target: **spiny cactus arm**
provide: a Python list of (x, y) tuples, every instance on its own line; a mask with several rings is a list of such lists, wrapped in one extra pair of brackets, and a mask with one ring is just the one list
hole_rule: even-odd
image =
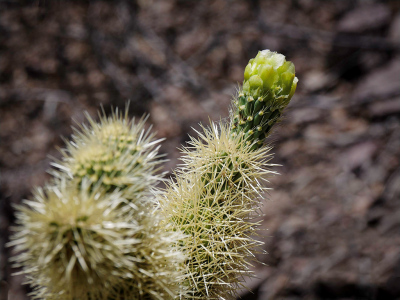
[(186, 283), (189, 287), (188, 296), (184, 299), (234, 299), (237, 295), (237, 290), (243, 287), (242, 282), (244, 276), (252, 276), (250, 269), (251, 262), (262, 243), (256, 240), (258, 223), (254, 221), (254, 217), (259, 217), (262, 203), (258, 199), (268, 189), (261, 183), (274, 173), (268, 169), (268, 162), (271, 157), (267, 146), (251, 152), (252, 145), (245, 143), (241, 137), (231, 137), (229, 124), (212, 124), (211, 128), (203, 128), (198, 138), (191, 138), (188, 148), (183, 148), (183, 165), (177, 169), (176, 181), (170, 181), (160, 200), (163, 211), (177, 230), (183, 231), (187, 236), (181, 242), (184, 252), (188, 254), (188, 258), (186, 262), (187, 272), (190, 276)]
[(184, 279), (183, 267), (184, 255), (175, 244), (184, 238), (180, 231), (173, 230), (169, 224), (162, 224), (162, 218), (152, 191), (160, 176), (157, 172), (160, 162), (157, 152), (159, 140), (154, 139), (154, 133), (144, 128), (145, 118), (136, 123), (116, 111), (111, 117), (101, 116), (99, 124), (88, 116), (88, 124), (76, 129), (72, 140), (63, 151), (63, 159), (54, 164), (58, 169), (51, 172), (54, 176), (52, 182), (36, 193), (33, 200), (17, 207), (18, 225), (15, 229), (10, 246), (14, 245), (20, 253), (14, 259), (23, 270), (34, 290), (33, 299), (88, 300), (101, 300), (174, 299), (183, 295), (184, 291), (179, 283)]
[(160, 201), (163, 210), (177, 230), (181, 230), (188, 236), (180, 242), (189, 255), (186, 262), (187, 272), (190, 279), (186, 283), (189, 287), (188, 299), (234, 299), (245, 276), (252, 276), (249, 266), (260, 243), (256, 239), (258, 222), (255, 221), (262, 204), (260, 200), (267, 190), (265, 182), (269, 176), (275, 173), (269, 169), (270, 148), (264, 145), (263, 141), (279, 118), (293, 95), (297, 84), (292, 63), (286, 61), (282, 55), (265, 50), (259, 53), (255, 59), (251, 60), (246, 68), (244, 84), (234, 102), (234, 111), (228, 124), (214, 124), (198, 133), (199, 139), (191, 138), (188, 147), (183, 148), (182, 164), (176, 171), (176, 181), (169, 181)]
[(99, 196), (98, 186), (90, 192), (90, 184), (86, 179), (79, 189), (69, 184), (66, 180), (62, 180), (55, 186), (48, 185), (36, 191), (32, 200), (25, 201), (25, 205), (17, 207), (17, 226), (9, 246), (15, 246), (20, 254), (13, 258), (19, 266), (23, 266), (23, 273), (27, 275), (28, 281), (34, 288), (33, 298), (41, 299), (49, 297), (58, 297), (62, 299), (106, 299), (111, 293), (111, 286), (122, 284), (125, 276), (131, 272), (132, 259), (123, 253), (130, 250), (139, 241), (134, 238), (140, 228), (138, 224), (131, 219), (131, 214), (128, 210), (122, 211), (118, 207), (121, 202), (125, 201), (119, 192), (115, 192)]
[(248, 143), (255, 143), (253, 149), (261, 147), (272, 128), (280, 118), (284, 109), (289, 103), (296, 89), (298, 80), (295, 76), (295, 68), (292, 62), (286, 61), (284, 55), (268, 50), (264, 50), (259, 52), (255, 58), (250, 60), (245, 69), (243, 86), (234, 102), (234, 108), (231, 117), (233, 135), (242, 134)]
[(70, 181), (62, 180), (55, 186), (46, 185), (44, 189), (38, 189), (33, 200), (25, 201), (25, 205), (17, 207), (17, 216), (18, 224), (9, 246), (14, 246), (20, 254), (14, 257), (15, 265), (24, 267), (22, 273), (27, 275), (28, 282), (34, 288), (33, 299), (92, 300), (145, 299), (173, 299), (181, 293), (178, 282), (183, 278), (180, 268), (185, 257), (173, 245), (183, 236), (179, 233), (160, 225), (161, 218), (158, 209), (148, 213), (144, 218), (138, 219), (135, 212), (126, 205), (128, 201), (122, 197), (122, 193), (117, 191), (103, 193), (99, 184), (93, 189), (89, 180), (84, 179), (79, 188)]

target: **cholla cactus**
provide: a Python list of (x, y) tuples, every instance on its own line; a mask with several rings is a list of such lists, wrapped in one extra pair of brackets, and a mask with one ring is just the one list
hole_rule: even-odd
[(234, 101), (234, 110), (228, 123), (212, 124), (211, 129), (203, 128), (204, 132), (198, 132), (200, 139), (190, 138), (189, 147), (183, 149), (183, 165), (176, 170), (176, 181), (170, 180), (160, 200), (164, 211), (177, 230), (182, 230), (187, 236), (181, 243), (190, 257), (186, 260), (187, 272), (191, 277), (186, 283), (190, 288), (189, 299), (233, 299), (237, 293), (237, 289), (242, 285), (243, 275), (251, 276), (249, 260), (254, 259), (254, 252), (261, 243), (254, 239), (258, 223), (254, 221), (262, 204), (260, 200), (267, 189), (263, 183), (274, 172), (269, 170), (270, 148), (266, 146), (262, 147), (264, 139), (278, 119), (295, 91), (297, 80), (294, 76), (294, 65), (285, 61), (284, 56), (266, 50), (259, 53), (255, 59), (251, 60), (246, 68), (244, 85), (238, 96)]
[(198, 133), (200, 138), (191, 138), (188, 148), (183, 148), (183, 165), (176, 170), (176, 181), (170, 180), (156, 202), (152, 189), (161, 178), (156, 174), (159, 165), (158, 144), (150, 130), (144, 130), (145, 118), (136, 123), (117, 111), (108, 119), (103, 113), (98, 123), (88, 116), (88, 124), (76, 129), (72, 139), (62, 151), (63, 159), (53, 164), (56, 168), (51, 172), (55, 177), (52, 183), (36, 191), (33, 199), (17, 207), (17, 227), (11, 243), (19, 253), (14, 259), (34, 288), (33, 297), (37, 299), (84, 300), (203, 299), (230, 299), (236, 296), (245, 276), (253, 276), (249, 266), (260, 243), (256, 239), (258, 222), (254, 218), (260, 216), (261, 199), (267, 188), (263, 182), (274, 172), (269, 169), (270, 149), (263, 142), (289, 102), (297, 86), (293, 63), (286, 62), (283, 55), (263, 50), (246, 67), (244, 85), (234, 102), (229, 122), (214, 124)]
[(20, 254), (15, 257), (18, 266), (22, 266), (30, 284), (35, 288), (33, 296), (38, 299), (85, 300), (173, 299), (184, 293), (179, 284), (183, 277), (182, 271), (184, 256), (176, 245), (183, 235), (178, 231), (173, 231), (170, 225), (161, 223), (161, 215), (151, 190), (160, 178), (156, 173), (159, 163), (157, 151), (158, 142), (150, 131), (144, 129), (145, 118), (136, 123), (129, 122), (126, 115), (122, 116), (117, 111), (111, 118), (101, 117), (100, 123), (95, 122), (88, 116), (90, 126), (82, 126), (81, 131), (76, 130), (73, 139), (63, 151), (64, 159), (54, 165), (60, 169), (52, 172), (56, 176), (51, 185), (37, 191), (32, 201), (26, 201), (26, 205), (17, 207), (18, 226), (10, 244), (15, 245)]
[(269, 50), (265, 50), (259, 52), (255, 58), (250, 60), (245, 69), (243, 87), (234, 103), (234, 111), (232, 131), (234, 135), (242, 132), (247, 140), (251, 142), (256, 141), (254, 148), (260, 147), (273, 126), (279, 119), (284, 109), (289, 103), (296, 89), (298, 80), (295, 76), (295, 69), (293, 63), (285, 60), (283, 55)]

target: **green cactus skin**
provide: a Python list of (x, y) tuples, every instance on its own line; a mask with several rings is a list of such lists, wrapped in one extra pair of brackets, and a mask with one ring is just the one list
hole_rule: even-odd
[(265, 139), (270, 132), (272, 127), (280, 118), (284, 109), (289, 103), (296, 89), (298, 80), (295, 76), (295, 69), (293, 63), (286, 61), (284, 55), (268, 50), (264, 50), (259, 52), (255, 58), (250, 60), (245, 69), (243, 87), (239, 92), (234, 103), (234, 109), (231, 117), (232, 123), (232, 135), (243, 135), (245, 140), (254, 144), (253, 149), (261, 147)]
[(254, 254), (262, 243), (255, 239), (258, 223), (253, 220), (259, 215), (261, 204), (259, 198), (267, 189), (260, 183), (275, 172), (269, 171), (267, 162), (272, 157), (268, 152), (270, 148), (264, 147), (254, 151), (249, 150), (253, 146), (244, 142), (240, 137), (232, 138), (229, 125), (219, 124), (213, 124), (211, 129), (203, 128), (205, 132), (198, 132), (199, 139), (191, 138), (190, 146), (183, 149), (183, 166), (177, 170), (177, 181), (170, 181), (160, 200), (162, 209), (177, 230), (182, 230), (187, 237), (180, 242), (184, 252), (189, 255), (186, 263), (189, 279), (186, 283), (189, 287), (189, 294), (185, 299), (234, 299), (238, 288), (242, 287), (243, 276), (252, 276), (250, 269), (251, 262), (254, 258)]

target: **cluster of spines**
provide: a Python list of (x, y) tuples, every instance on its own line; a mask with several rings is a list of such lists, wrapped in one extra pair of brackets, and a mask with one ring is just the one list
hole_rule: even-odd
[(187, 282), (189, 289), (189, 299), (233, 299), (237, 294), (237, 290), (242, 287), (242, 280), (244, 276), (251, 276), (250, 265), (258, 246), (262, 244), (255, 239), (257, 232), (257, 224), (253, 219), (259, 215), (261, 204), (259, 200), (266, 189), (262, 182), (273, 172), (269, 170), (267, 162), (270, 158), (269, 147), (251, 151), (252, 145), (246, 144), (241, 137), (231, 138), (229, 124), (212, 124), (212, 129), (203, 128), (205, 132), (198, 132), (199, 139), (192, 138), (189, 147), (183, 149), (184, 155), (182, 159), (184, 163), (177, 171), (176, 181), (170, 181), (160, 201), (164, 212), (176, 229), (182, 231), (188, 236), (180, 242), (184, 250), (189, 256), (186, 262), (187, 272), (190, 276)]
[(185, 293), (178, 284), (183, 277), (182, 272), (184, 256), (175, 244), (182, 236), (179, 231), (173, 231), (169, 224), (161, 224), (161, 215), (151, 190), (160, 178), (157, 174), (160, 162), (157, 152), (159, 140), (154, 140), (154, 134), (144, 128), (145, 118), (136, 123), (117, 111), (111, 117), (101, 116), (98, 123), (88, 116), (89, 125), (83, 125), (75, 131), (71, 142), (67, 142), (67, 148), (62, 150), (63, 159), (52, 164), (58, 169), (52, 169), (53, 181), (44, 188), (45, 192), (36, 193), (32, 200), (17, 208), (18, 226), (10, 244), (15, 246), (20, 253), (15, 257), (16, 265), (23, 268), (22, 273), (26, 274), (29, 282), (35, 289), (32, 295), (35, 299), (86, 300), (173, 299)]
[(83, 178), (88, 178), (93, 185), (100, 181), (103, 188), (108, 191), (116, 189), (122, 190), (127, 198), (146, 198), (150, 187), (154, 186), (158, 181), (162, 180), (161, 176), (156, 175), (161, 161), (158, 153), (159, 143), (162, 139), (156, 140), (150, 126), (148, 130), (144, 129), (146, 118), (142, 118), (136, 123), (134, 119), (130, 121), (126, 112), (124, 116), (117, 111), (107, 118), (104, 113), (100, 118), (100, 122), (96, 122), (87, 114), (88, 125), (83, 125), (75, 131), (71, 141), (66, 141), (67, 147), (62, 150), (63, 159), (52, 164), (58, 169), (51, 171), (57, 177), (67, 176), (80, 184)]
[[(66, 180), (62, 180), (53, 185), (46, 185), (44, 189), (40, 188), (35, 191), (33, 200), (27, 201), (22, 205), (17, 207), (17, 224), (23, 229), (16, 232), (10, 245), (15, 245), (20, 254), (14, 258), (16, 265), (24, 267), (23, 273), (27, 274), (28, 282), (34, 287), (33, 298), (38, 299), (56, 298), (61, 299), (106, 299), (111, 296), (113, 287), (122, 284), (124, 276), (130, 272), (129, 268), (132, 264), (127, 253), (130, 247), (126, 240), (135, 238), (139, 228), (138, 224), (131, 220), (132, 213), (129, 209), (121, 210), (118, 206), (125, 201), (119, 192), (115, 192), (108, 194), (102, 194), (98, 188), (90, 190), (88, 181), (84, 180), (81, 188), (77, 189)], [(101, 286), (107, 287), (102, 290)]]

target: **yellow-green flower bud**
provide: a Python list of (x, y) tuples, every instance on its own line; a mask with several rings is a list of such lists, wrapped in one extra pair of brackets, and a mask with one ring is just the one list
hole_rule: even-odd
[[(240, 104), (236, 110), (235, 115), (239, 115), (238, 119), (234, 121), (235, 131), (245, 131), (244, 133), (259, 126), (263, 127), (263, 132), (266, 136), (269, 132), (274, 124), (279, 120), (283, 110), (289, 103), (295, 91), (298, 80), (295, 76), (295, 68), (292, 62), (286, 61), (284, 55), (268, 50), (264, 50), (259, 52), (255, 58), (250, 60), (245, 69), (243, 87), (239, 97), (234, 101)], [(246, 126), (240, 126), (243, 122), (250, 119), (254, 121)], [(255, 101), (249, 101), (250, 98), (258, 99)], [(253, 138), (258, 138), (254, 135)]]
[[(259, 52), (255, 58), (250, 60), (245, 70), (244, 77), (244, 86), (248, 87), (247, 92), (254, 97), (265, 96), (269, 94), (273, 94), (273, 96), (284, 96), (289, 97), (291, 89), (295, 76), (295, 69), (293, 63), (285, 60), (285, 56), (281, 54), (268, 50), (264, 50)], [(248, 81), (249, 85), (245, 85)], [(275, 104), (279, 106), (279, 102)]]

